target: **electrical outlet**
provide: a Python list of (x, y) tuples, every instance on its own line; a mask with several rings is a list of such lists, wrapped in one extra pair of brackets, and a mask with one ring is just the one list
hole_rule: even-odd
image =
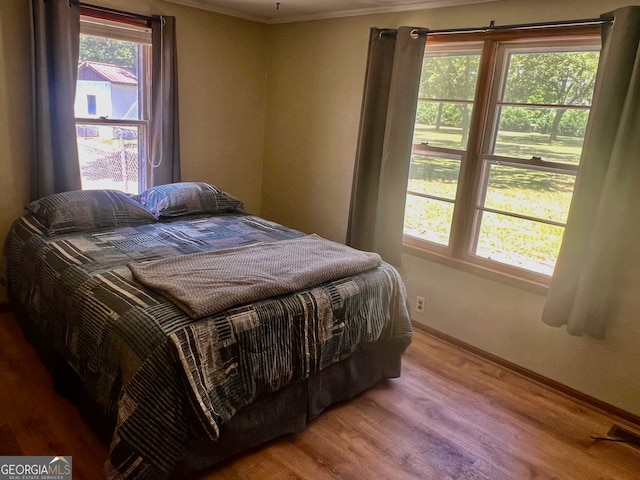
[(415, 311), (418, 313), (424, 313), (425, 300), (424, 297), (418, 296), (417, 298), (416, 296)]

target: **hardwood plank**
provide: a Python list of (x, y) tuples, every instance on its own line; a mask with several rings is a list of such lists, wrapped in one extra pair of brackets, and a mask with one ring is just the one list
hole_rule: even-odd
[(21, 449), (16, 440), (12, 430), (8, 425), (0, 425), (0, 455), (7, 456), (18, 456), (23, 455), (22, 449)]
[[(595, 440), (591, 436), (605, 436), (614, 422), (633, 432), (640, 432), (639, 426), (609, 415), (563, 393), (532, 381), (524, 376), (418, 330), (403, 360), (403, 377), (384, 382), (353, 400), (330, 409), (312, 423), (304, 432), (278, 439), (194, 476), (194, 480), (261, 479), (395, 479), (474, 480), (523, 479), (636, 480), (640, 471), (640, 450), (624, 444)], [(44, 455), (69, 454), (73, 456), (75, 479), (104, 479), (102, 469), (108, 450), (83, 421), (74, 406), (54, 392), (49, 376), (33, 350), (24, 339), (11, 313), (0, 313), (0, 385), (0, 426), (0, 435), (10, 435), (25, 455)]]
[(107, 448), (96, 436), (84, 421), (76, 408), (67, 400), (55, 392), (50, 376), (33, 349), (25, 340), (12, 314), (0, 314), (0, 384), (4, 385), (0, 390), (0, 423), (9, 427), (24, 455), (72, 455), (73, 461), (74, 479), (89, 480), (103, 477), (102, 466), (107, 455)]
[(520, 374), (528, 380), (546, 387), (552, 390), (561, 392), (573, 400), (577, 400), (588, 405), (593, 408), (600, 410), (606, 414), (620, 419), (624, 422), (640, 425), (640, 416), (621, 409), (613, 405), (579, 391), (525, 368), (492, 354), (484, 351), (474, 346), (422, 324), (414, 323), (414, 327), (424, 332), (431, 336), (444, 340), (446, 344), (451, 344), (477, 356), (509, 371)]

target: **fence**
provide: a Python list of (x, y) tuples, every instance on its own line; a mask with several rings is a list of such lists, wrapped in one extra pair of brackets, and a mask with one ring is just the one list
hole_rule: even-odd
[(137, 129), (90, 126), (77, 126), (77, 135), (79, 159), (83, 189), (115, 189), (124, 191), (128, 193), (138, 193), (139, 158), (138, 151)]

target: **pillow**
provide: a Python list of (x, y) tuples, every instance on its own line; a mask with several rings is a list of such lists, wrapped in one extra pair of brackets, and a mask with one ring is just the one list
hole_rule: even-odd
[(140, 203), (157, 218), (179, 216), (198, 213), (218, 213), (243, 211), (243, 203), (215, 187), (206, 183), (198, 182), (181, 182), (157, 186), (149, 189), (139, 195)]
[(151, 223), (157, 221), (142, 205), (123, 192), (112, 190), (83, 190), (58, 193), (41, 198), (27, 205), (26, 209), (34, 214), (47, 229), (46, 232), (48, 236), (64, 233), (79, 231), (88, 231), (110, 227), (129, 226)]

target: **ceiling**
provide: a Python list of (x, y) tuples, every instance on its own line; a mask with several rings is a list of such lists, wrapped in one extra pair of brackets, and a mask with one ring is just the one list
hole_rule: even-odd
[(486, 2), (495, 0), (338, 0), (166, 0), (170, 2), (181, 4), (269, 24), (322, 19), (367, 14), (424, 9)]

